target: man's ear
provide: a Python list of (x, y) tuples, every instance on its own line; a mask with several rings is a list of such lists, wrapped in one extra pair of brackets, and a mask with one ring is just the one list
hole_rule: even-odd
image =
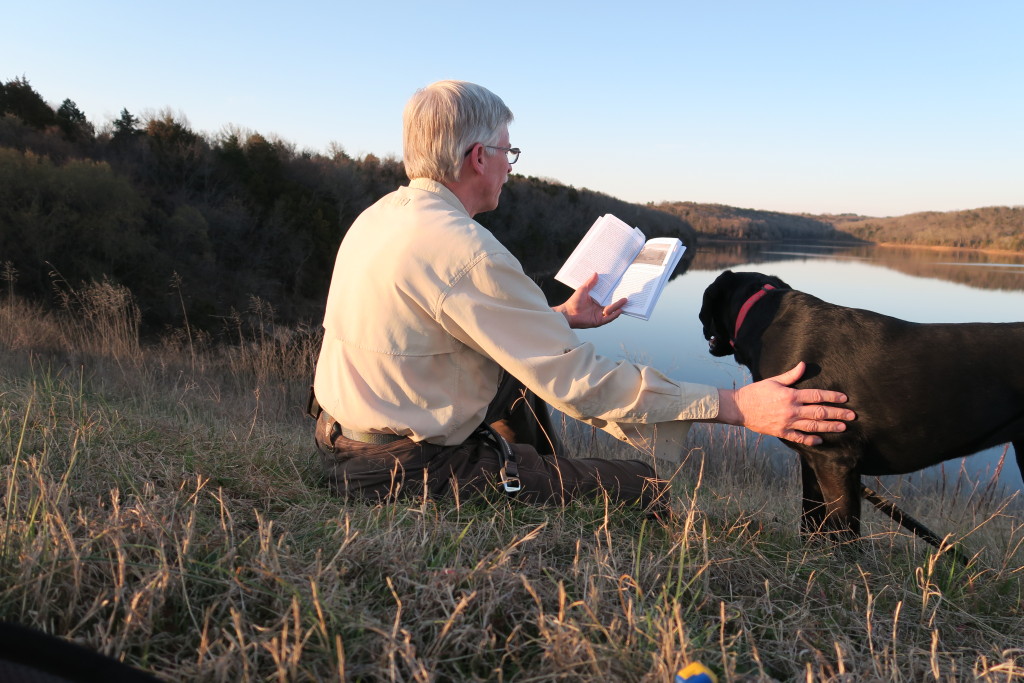
[(466, 158), (469, 163), (470, 168), (477, 172), (482, 172), (483, 168), (483, 156), (485, 152), (482, 144), (476, 143), (471, 148), (469, 153)]

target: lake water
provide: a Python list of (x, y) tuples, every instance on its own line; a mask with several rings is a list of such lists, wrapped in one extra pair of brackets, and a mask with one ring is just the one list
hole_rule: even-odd
[[(709, 355), (698, 316), (704, 289), (725, 269), (761, 272), (776, 275), (793, 287), (835, 304), (867, 309), (916, 322), (1011, 322), (1024, 320), (1024, 255), (991, 255), (978, 252), (790, 243), (712, 245), (699, 247), (685, 271), (670, 281), (649, 322), (623, 316), (613, 324), (593, 330), (580, 330), (580, 337), (593, 341), (602, 354), (650, 364), (676, 379), (725, 387), (740, 386), (751, 382), (750, 374), (730, 357), (718, 358)], [(965, 459), (965, 469), (978, 481), (988, 481), (1005, 449), (995, 448)], [(1021, 478), (1010, 446), (999, 481), (1011, 490), (1022, 489)], [(961, 463), (954, 461), (945, 464), (945, 472), (956, 472)]]

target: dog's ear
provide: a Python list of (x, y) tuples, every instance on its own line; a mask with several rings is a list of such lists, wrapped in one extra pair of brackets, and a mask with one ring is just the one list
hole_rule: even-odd
[(732, 271), (726, 270), (718, 276), (714, 282), (705, 289), (699, 318), (703, 326), (703, 332), (705, 339), (709, 341), (709, 352), (716, 356), (725, 356), (734, 352), (730, 342), (732, 334), (731, 325), (729, 321), (730, 300), (736, 276)]

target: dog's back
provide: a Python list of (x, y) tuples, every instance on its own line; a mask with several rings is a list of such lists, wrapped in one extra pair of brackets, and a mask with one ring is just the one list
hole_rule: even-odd
[(798, 386), (841, 390), (851, 398), (847, 406), (859, 415), (844, 434), (826, 435), (826, 444), (852, 439), (862, 440), (864, 447), (860, 470), (864, 474), (904, 473), (1010, 441), (1024, 434), (1024, 323), (992, 323), (932, 324), (913, 323), (872, 312), (832, 305), (803, 292), (780, 290), (778, 308), (751, 353), (760, 377), (779, 375), (803, 359), (809, 367)]

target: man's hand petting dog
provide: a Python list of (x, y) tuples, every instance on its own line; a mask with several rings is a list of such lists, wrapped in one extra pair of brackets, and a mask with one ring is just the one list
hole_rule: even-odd
[(845, 431), (847, 421), (855, 419), (855, 413), (848, 409), (825, 404), (847, 402), (847, 396), (841, 392), (818, 389), (795, 389), (790, 386), (801, 378), (807, 366), (801, 362), (787, 372), (734, 390), (719, 389), (720, 403), (719, 422), (746, 427), (756, 432), (804, 445), (813, 446), (820, 444), (823, 439), (813, 433), (833, 433)]

